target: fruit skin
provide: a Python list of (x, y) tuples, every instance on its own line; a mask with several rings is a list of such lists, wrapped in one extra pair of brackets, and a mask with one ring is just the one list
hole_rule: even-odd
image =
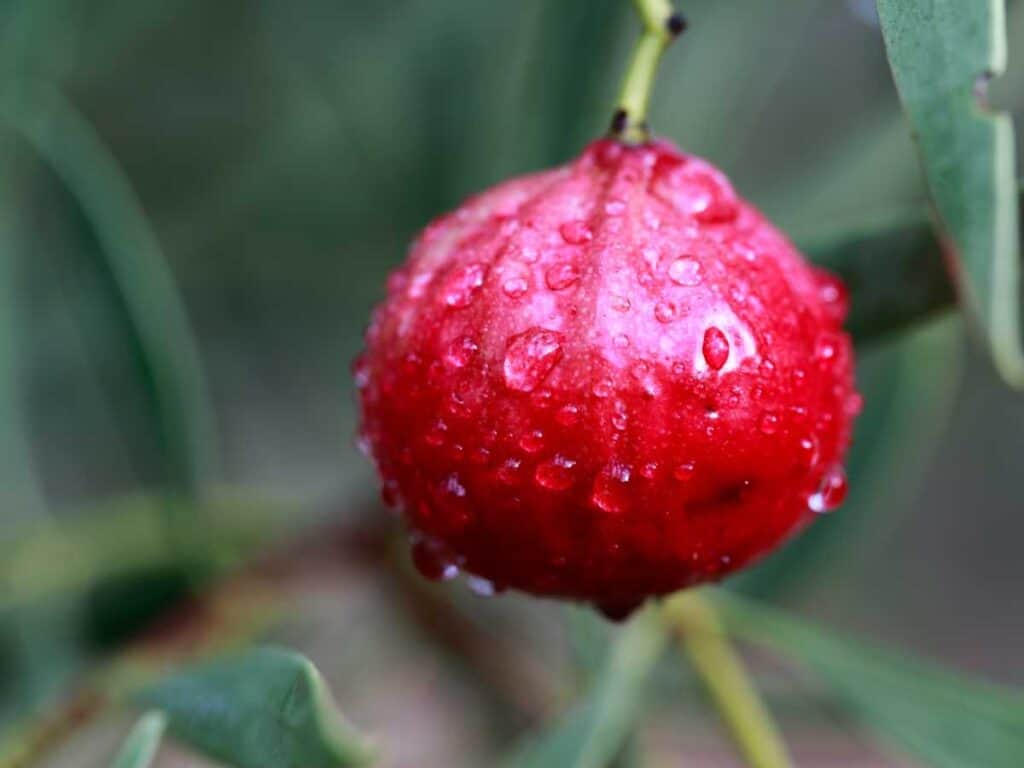
[(414, 243), (407, 262), (388, 279), (387, 297), (372, 316), (364, 352), (354, 365), (362, 414), (361, 443), (377, 464), (386, 501), (399, 507), (414, 532), (414, 560), (425, 576), (449, 577), (461, 569), (501, 587), (595, 603), (609, 615), (623, 616), (647, 597), (718, 579), (771, 550), (821, 512), (837, 506), (846, 490), (841, 464), (861, 400), (854, 390), (852, 342), (840, 327), (846, 312), (846, 295), (839, 281), (807, 264), (786, 238), (735, 192), (721, 171), (661, 140), (634, 147), (602, 138), (569, 165), (501, 183), (430, 224)]

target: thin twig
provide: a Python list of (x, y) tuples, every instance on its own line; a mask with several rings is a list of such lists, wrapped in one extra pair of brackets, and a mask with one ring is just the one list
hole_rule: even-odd
[(663, 611), (666, 620), (678, 635), (698, 675), (706, 687), (722, 719), (729, 729), (739, 749), (752, 768), (789, 768), (792, 763), (778, 729), (756, 690), (739, 657), (731, 645), (715, 609), (699, 591), (691, 590), (676, 595), (666, 601)]

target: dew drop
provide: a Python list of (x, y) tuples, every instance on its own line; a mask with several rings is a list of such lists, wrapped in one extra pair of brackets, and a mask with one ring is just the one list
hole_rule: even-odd
[(444, 361), (450, 368), (459, 369), (468, 364), (479, 348), (476, 342), (470, 336), (461, 336), (452, 342), (444, 356)]
[(444, 545), (437, 541), (426, 537), (416, 536), (412, 542), (411, 553), (414, 566), (423, 577), (433, 581), (448, 581), (455, 578), (459, 573), (459, 568), (452, 556)]
[(365, 432), (360, 432), (356, 440), (356, 444), (357, 448), (362, 455), (368, 458), (372, 458), (372, 444), (369, 436)]
[(812, 468), (817, 465), (819, 457), (819, 448), (817, 440), (812, 435), (801, 439), (799, 443), (799, 449), (802, 463), (808, 468)]
[(766, 435), (773, 435), (778, 431), (780, 418), (775, 412), (764, 412), (760, 417), (758, 425), (760, 431)]
[(506, 385), (512, 390), (530, 392), (541, 384), (562, 357), (562, 335), (554, 331), (535, 327), (509, 338), (503, 365), (503, 374)]
[(594, 506), (602, 511), (609, 513), (619, 513), (625, 511), (628, 506), (628, 487), (631, 477), (631, 471), (629, 467), (619, 462), (611, 462), (595, 480), (591, 501)]
[(604, 212), (612, 217), (620, 214), (624, 211), (626, 206), (624, 201), (617, 199), (607, 201), (604, 206)]
[(442, 491), (448, 495), (462, 498), (466, 496), (466, 489), (459, 477), (456, 473), (450, 473), (445, 479), (442, 484)]
[(522, 465), (522, 461), (517, 458), (510, 458), (505, 461), (497, 471), (497, 476), (500, 481), (507, 485), (514, 485), (520, 482), (520, 476)]
[(467, 575), (467, 584), (470, 590), (477, 596), (488, 598), (493, 596), (501, 590), (491, 581), (482, 577), (471, 575)]
[(577, 266), (570, 262), (562, 262), (551, 267), (546, 271), (545, 278), (545, 283), (551, 290), (556, 291), (563, 290), (571, 286), (579, 280), (580, 276), (580, 272)]
[(730, 351), (730, 346), (728, 340), (723, 332), (715, 326), (710, 326), (704, 332), (702, 347), (702, 354), (710, 369), (719, 371), (727, 362)]
[(694, 259), (687, 257), (683, 257), (675, 260), (670, 264), (668, 272), (669, 278), (675, 283), (682, 286), (697, 286), (702, 282), (701, 265)]
[(621, 349), (629, 347), (630, 341), (628, 335), (620, 333), (614, 336), (613, 342), (615, 346)]
[(765, 357), (759, 365), (759, 373), (764, 378), (768, 378), (772, 376), (776, 369), (775, 363), (771, 360)]
[(674, 303), (666, 301), (662, 301), (657, 303), (654, 310), (655, 316), (658, 322), (665, 324), (671, 323), (677, 317), (677, 309)]
[(841, 466), (835, 465), (825, 474), (817, 491), (808, 498), (808, 506), (811, 511), (818, 514), (822, 514), (832, 511), (842, 504), (846, 497), (848, 488), (846, 474)]
[(849, 297), (846, 287), (840, 279), (833, 275), (822, 270), (817, 272), (818, 282), (818, 293), (828, 316), (838, 324), (844, 320), (848, 312), (849, 306)]
[(486, 274), (486, 267), (481, 264), (473, 263), (458, 268), (451, 273), (446, 280), (442, 294), (444, 302), (447, 306), (454, 308), (463, 308), (469, 306), (475, 297), (476, 293), (483, 284)]
[(562, 224), (559, 229), (561, 235), (563, 239), (567, 244), (576, 245), (582, 244), (591, 240), (593, 236), (591, 229), (584, 221), (576, 220), (572, 220)]
[(529, 287), (528, 281), (522, 277), (513, 277), (506, 280), (502, 286), (503, 293), (510, 298), (516, 299), (522, 297), (527, 291)]
[(656, 478), (659, 467), (658, 463), (653, 461), (643, 464), (638, 472), (642, 477), (648, 480), (652, 480)]
[(561, 455), (556, 455), (551, 460), (540, 463), (535, 470), (534, 478), (536, 483), (543, 488), (553, 491), (564, 491), (571, 487), (574, 481), (572, 471), (575, 466), (576, 462)]
[(852, 392), (846, 399), (844, 405), (847, 415), (854, 417), (858, 416), (863, 411), (864, 405), (864, 398), (859, 392)]
[(610, 304), (612, 309), (619, 312), (625, 312), (629, 311), (631, 304), (630, 300), (625, 297), (617, 295), (613, 295), (610, 300)]
[(522, 450), (528, 453), (535, 453), (539, 451), (544, 447), (545, 441), (543, 431), (536, 429), (524, 433), (520, 438), (519, 445)]
[(368, 386), (370, 379), (370, 369), (369, 364), (363, 355), (359, 355), (352, 363), (352, 372), (357, 389), (363, 390)]
[(444, 444), (446, 439), (447, 425), (443, 420), (437, 420), (423, 436), (424, 443), (431, 447), (439, 447)]
[(694, 475), (696, 471), (696, 465), (694, 461), (690, 460), (679, 464), (673, 471), (673, 476), (677, 481), (685, 482), (691, 479)]
[(601, 398), (605, 398), (612, 394), (614, 390), (612, 382), (607, 379), (602, 379), (593, 384), (592, 391), (595, 397)]
[(556, 412), (555, 417), (556, 421), (563, 426), (570, 426), (578, 422), (580, 417), (580, 410), (578, 406), (570, 403), (563, 406)]

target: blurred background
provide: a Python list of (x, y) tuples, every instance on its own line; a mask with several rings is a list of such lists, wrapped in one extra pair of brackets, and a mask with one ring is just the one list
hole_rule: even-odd
[[(628, 0), (396, 0), (380, 4), (348, 0), (5, 0), (0, 15), (0, 540), (0, 723), (45, 708), (96, 659), (111, 654), (221, 565), (211, 530), (225, 516), (273, 520), (252, 541), (340, 528), (394, 538), (398, 525), (379, 508), (370, 466), (354, 449), (354, 402), (349, 367), (370, 309), (413, 236), (429, 220), (504, 177), (565, 162), (604, 129), (637, 25)], [(866, 401), (850, 463), (850, 502), (735, 586), (823, 622), (866, 634), (996, 681), (1024, 684), (1024, 493), (1024, 400), (1004, 390), (957, 315), (946, 313), (860, 349), (859, 383)], [(655, 131), (724, 168), (735, 186), (806, 247), (925, 208), (922, 185), (870, 2), (694, 0), (680, 3), (691, 29), (667, 54), (651, 112)], [(514, 596), (482, 601), (457, 582), (423, 594), (450, 602), (453, 625), (439, 631), (415, 597), (396, 601), (395, 577), (405, 556), (339, 545), (289, 581), (297, 596), (272, 633), (316, 660), (351, 718), (388, 744), (390, 765), (482, 766), (526, 727), (570, 701), (587, 653), (577, 639), (608, 631), (585, 614)], [(814, 765), (869, 765), (872, 751), (809, 691), (783, 683), (788, 673), (766, 662), (765, 676), (797, 755)], [(677, 670), (665, 673), (659, 705), (639, 739), (666, 766), (684, 745), (694, 765), (734, 765), (721, 733)], [(175, 568), (115, 567), (136, 544), (131, 520), (172, 517)], [(992, 85), (991, 102), (1022, 116), (1024, 65), (1014, 46), (1024, 39), (1024, 7), (1010, 3), (1010, 73)], [(104, 753), (116, 730), (99, 724), (52, 758), (56, 766)], [(500, 667), (512, 645), (536, 691), (501, 696)], [(55, 548), (45, 538), (55, 521), (73, 521), (81, 536)], [(181, 752), (160, 765), (207, 765)]]

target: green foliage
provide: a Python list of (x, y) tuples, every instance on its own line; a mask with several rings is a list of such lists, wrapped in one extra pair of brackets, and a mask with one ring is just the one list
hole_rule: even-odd
[(719, 593), (717, 598), (729, 629), (813, 669), (828, 685), (830, 691), (858, 722), (901, 746), (931, 765), (943, 768), (982, 766), (989, 768), (1016, 768), (1024, 763), (1024, 692), (972, 681), (927, 664), (890, 651), (857, 642), (761, 606)]
[(604, 663), (592, 684), (592, 690), (586, 698), (546, 732), (528, 739), (505, 764), (509, 768), (600, 768), (609, 764), (624, 747), (634, 722), (643, 708), (645, 684), (652, 668), (661, 655), (667, 640), (667, 632), (656, 609), (648, 608), (626, 625), (609, 649)]
[(878, 0), (878, 9), (893, 74), (918, 147), (934, 208), (949, 249), (960, 291), (987, 336), (997, 366), (1007, 380), (1024, 388), (1024, 353), (1021, 348), (1019, 228), (1013, 128), (1009, 115), (989, 113), (984, 100), (989, 78), (1006, 70), (1005, 0), (980, 0), (966, 4), (958, 0)]
[(129, 734), (111, 765), (111, 768), (147, 768), (155, 757), (160, 745), (167, 723), (167, 717), (162, 712), (152, 711), (144, 714), (138, 721)]
[(315, 666), (299, 654), (266, 646), (223, 658), (178, 673), (137, 694), (137, 702), (166, 714), (171, 735), (208, 755), (237, 768), (344, 768), (368, 764), (374, 755), (367, 741), (341, 715)]

